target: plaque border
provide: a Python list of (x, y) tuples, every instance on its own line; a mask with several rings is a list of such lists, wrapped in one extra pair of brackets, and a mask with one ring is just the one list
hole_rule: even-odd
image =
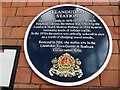
[(18, 61), (19, 59), (21, 46), (17, 46), (5, 45), (0, 45), (0, 48), (5, 49), (16, 49), (16, 53), (14, 62), (12, 72), (10, 81), (9, 86), (10, 87), (4, 87), (6, 86), (1, 87), (1, 90), (13, 90), (15, 78), (17, 69)]
[[(43, 11), (36, 16), (29, 25), (25, 34), (24, 43), (24, 49), (25, 55), (27, 59), (27, 61), (30, 66), (35, 73), (40, 77), (46, 81), (53, 84), (61, 86), (75, 86), (83, 84), (88, 82), (92, 80), (98, 76), (100, 74), (101, 74), (106, 67), (110, 59), (112, 52), (112, 39), (110, 31), (107, 25), (100, 16), (93, 11), (85, 7), (79, 5), (71, 4), (60, 4), (62, 5), (57, 5), (49, 8)], [(83, 80), (74, 82), (62, 82), (51, 79), (45, 76), (37, 70), (33, 64), (32, 63), (27, 52), (27, 39), (30, 29), (32, 25), (39, 16), (50, 10), (56, 8), (61, 7), (63, 6), (71, 6), (80, 8), (89, 12), (98, 18), (102, 23), (105, 28), (108, 35), (109, 41), (109, 48), (106, 59), (104, 63), (98, 71), (89, 77)]]

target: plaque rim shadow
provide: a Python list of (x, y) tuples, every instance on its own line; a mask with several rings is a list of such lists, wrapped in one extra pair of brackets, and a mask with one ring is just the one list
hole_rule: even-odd
[(8, 87), (3, 87), (5, 86), (2, 87), (1, 85), (1, 90), (13, 90), (14, 83), (17, 69), (18, 61), (19, 59), (21, 46), (7, 45), (0, 45), (0, 48), (3, 49), (15, 49), (16, 51), (16, 52), (13, 65), (12, 71), (10, 79), (10, 82)]

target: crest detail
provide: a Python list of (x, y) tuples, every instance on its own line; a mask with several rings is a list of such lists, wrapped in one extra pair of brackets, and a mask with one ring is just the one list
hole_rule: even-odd
[(58, 60), (56, 57), (51, 60), (53, 61), (51, 61), (53, 65), (53, 66), (54, 67), (50, 68), (49, 73), (52, 77), (54, 74), (60, 77), (73, 77), (78, 76), (78, 78), (82, 77), (83, 73), (81, 69), (80, 68), (81, 62), (78, 58), (74, 59), (74, 57), (73, 57), (68, 53), (66, 53), (64, 54), (59, 57), (58, 56)]

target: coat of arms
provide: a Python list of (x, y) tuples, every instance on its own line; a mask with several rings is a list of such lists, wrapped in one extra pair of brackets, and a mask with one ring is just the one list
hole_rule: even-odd
[(53, 65), (53, 66), (54, 67), (50, 68), (49, 73), (51, 76), (56, 75), (60, 77), (73, 77), (78, 76), (78, 78), (82, 77), (83, 73), (80, 67), (81, 63), (81, 62), (78, 58), (74, 59), (74, 57), (73, 57), (68, 53), (66, 53), (64, 54), (59, 57), (58, 56), (58, 60), (56, 57), (51, 60), (53, 61), (51, 61)]

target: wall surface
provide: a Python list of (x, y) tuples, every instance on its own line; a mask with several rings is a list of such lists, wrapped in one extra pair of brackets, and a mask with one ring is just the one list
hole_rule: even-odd
[[(65, 1), (59, 0), (61, 1), (55, 0), (50, 0), (53, 2), (49, 2), (49, 0), (44, 0), (44, 2), (31, 2), (31, 0), (27, 0), (23, 2), (17, 2), (17, 0), (13, 0), (12, 2), (2, 2), (2, 17), (0, 21), (2, 21), (2, 25), (0, 25), (0, 37), (0, 45), (19, 45), (22, 47), (18, 64), (16, 76), (14, 84), (14, 89), (19, 88), (32, 88), (32, 90), (34, 90), (53, 89), (53, 88), (57, 90), (60, 89), (71, 90), (75, 89), (80, 90), (120, 90), (120, 89), (117, 88), (120, 87), (120, 41), (120, 7), (119, 9), (120, 4), (116, 2), (110, 2), (106, 0), (101, 0), (107, 2), (97, 2), (89, 0), (84, 0), (87, 2), (79, 2), (79, 0), (74, 1), (70, 0), (72, 1), (63, 0)], [(91, 81), (85, 84), (74, 87), (61, 87), (53, 85), (47, 82), (40, 78), (32, 71), (27, 62), (24, 54), (23, 45), (24, 36), (27, 28), (32, 19), (38, 14), (42, 11), (52, 6), (60, 4), (64, 4), (66, 3), (77, 4), (83, 6), (84, 6), (92, 10), (102, 17), (103, 19), (107, 24), (109, 28), (112, 35), (113, 43), (113, 49), (112, 56), (109, 63), (107, 67), (98, 77)], [(37, 0), (39, 1), (41, 0)]]

